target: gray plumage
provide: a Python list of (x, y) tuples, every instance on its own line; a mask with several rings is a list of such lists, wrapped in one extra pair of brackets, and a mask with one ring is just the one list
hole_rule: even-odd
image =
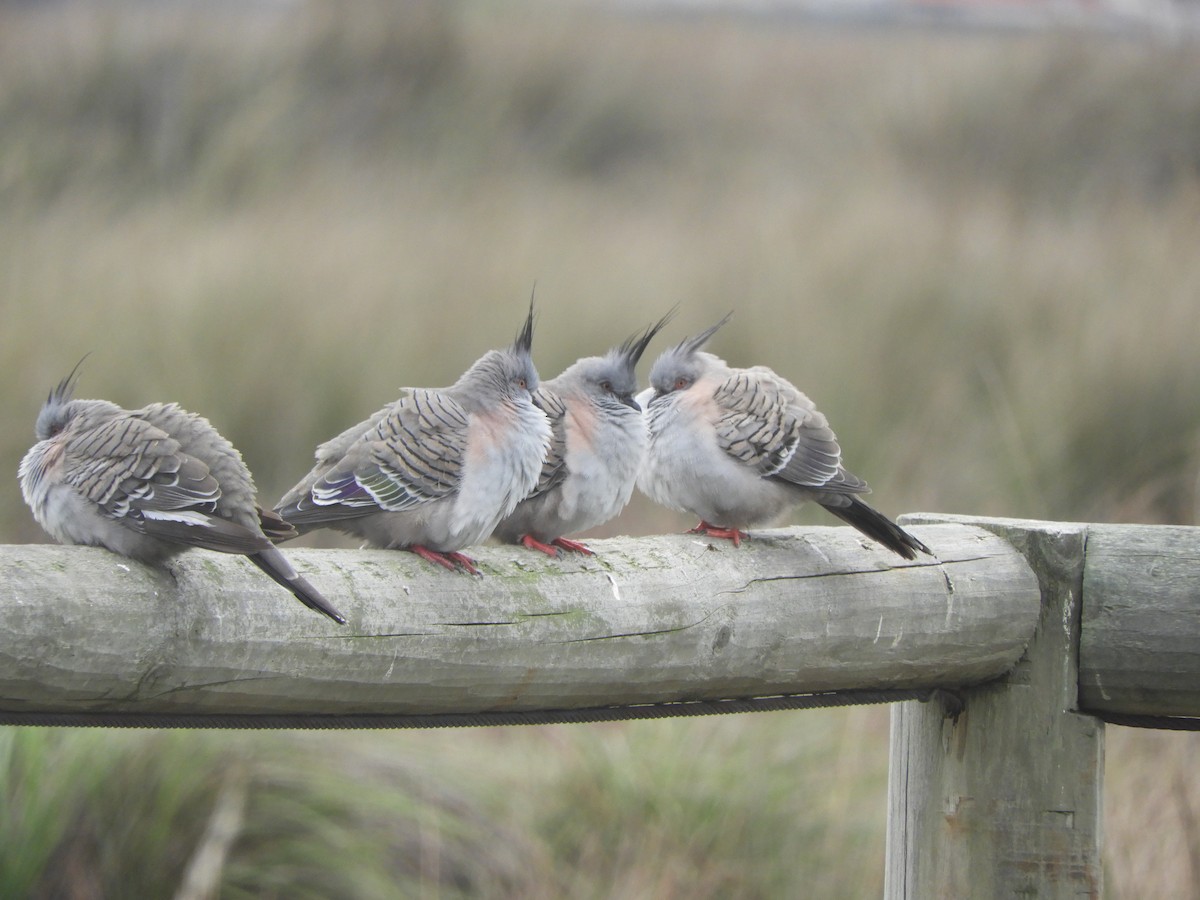
[(307, 580), (300, 576), (272, 542), (296, 535), (293, 529), (276, 515), (258, 507), (252, 478), (238, 451), (203, 418), (172, 404), (156, 403), (131, 412), (104, 400), (72, 399), (75, 371), (52, 391), (39, 414), (36, 426), (37, 442), (22, 459), (18, 472), (22, 493), (40, 526), (61, 543), (100, 546), (133, 559), (155, 565), (192, 547), (244, 555), (306, 605), (344, 625), (345, 619)]
[(700, 348), (731, 317), (727, 316), (713, 327), (663, 353), (652, 368), (646, 410), (650, 439), (637, 486), (656, 503), (701, 517), (695, 531), (740, 542), (744, 528), (772, 521), (803, 501), (812, 500), (871, 538), (909, 560), (930, 549), (859, 498), (870, 490), (865, 481), (844, 469), (837, 439), (826, 419), (807, 396), (767, 367), (735, 368)]
[(318, 527), (332, 528), (363, 538), (373, 546), (410, 550), (447, 568), (461, 567), (477, 575), (472, 560), (457, 551), (485, 540), (499, 522), (535, 487), (552, 434), (545, 414), (533, 404), (532, 392), (538, 389), (538, 377), (530, 355), (533, 329), (532, 305), (523, 330), (510, 349), (488, 351), (453, 386), (442, 389), (407, 388), (399, 399), (316, 449), (316, 466), (275, 506), (280, 515), (301, 532)]
[(541, 384), (533, 400), (548, 415), (552, 428), (552, 440), (535, 489), (497, 527), (493, 536), (508, 543), (518, 543), (557, 556), (560, 548), (591, 555), (586, 545), (563, 536), (608, 522), (627, 505), (635, 484), (647, 440), (645, 420), (634, 398), (637, 388), (636, 367), (649, 343), (673, 315), (675, 311), (601, 356), (579, 359), (557, 377)]

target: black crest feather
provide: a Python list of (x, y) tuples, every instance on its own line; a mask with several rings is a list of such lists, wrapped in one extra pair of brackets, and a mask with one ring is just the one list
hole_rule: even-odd
[(729, 311), (722, 319), (712, 326), (694, 337), (686, 338), (677, 346), (677, 350), (689, 355), (699, 350), (716, 331), (729, 322), (733, 315), (733, 311)]
[(83, 363), (90, 355), (90, 350), (75, 365), (69, 374), (52, 390), (47, 399), (47, 404), (56, 403), (60, 404), (69, 401), (73, 394), (78, 379), (79, 371)]
[(514, 351), (520, 353), (531, 354), (534, 323), (534, 297), (532, 291), (528, 314), (523, 327), (515, 339), (513, 347)]
[(626, 365), (631, 369), (635, 368), (650, 342), (666, 324), (668, 324), (678, 311), (677, 304), (669, 310), (659, 321), (642, 331), (630, 336), (617, 348), (617, 354)]

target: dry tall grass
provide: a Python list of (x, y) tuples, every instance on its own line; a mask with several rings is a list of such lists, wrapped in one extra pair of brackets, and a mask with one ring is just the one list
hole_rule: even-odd
[[(711, 18), (619, 17), (546, 6), (429, 3), (342, 6), (314, 3), (246, 10), (110, 5), (0, 6), (0, 347), (5, 369), (0, 455), (15, 470), (43, 394), (87, 351), (81, 391), (131, 405), (170, 398), (205, 414), (242, 449), (266, 497), (273, 500), (307, 468), (313, 446), (392, 398), (400, 384), (446, 384), (485, 349), (511, 338), (535, 280), (541, 316), (534, 355), (545, 374), (617, 341), (681, 303), (673, 338), (736, 311), (712, 348), (737, 363), (768, 363), (800, 384), (832, 418), (852, 467), (871, 481), (881, 508), (1128, 522), (1195, 522), (1200, 461), (1200, 302), (1200, 57), (1192, 46), (1057, 33), (1016, 36), (842, 30)], [(392, 787), (396, 809), (413, 802), (419, 835), (465, 830), (486, 843), (514, 809), (509, 838), (534, 860), (544, 891), (582, 896), (870, 896), (879, 893), (886, 731), (882, 710), (569, 730), (300, 738), (295, 759), (274, 743), (212, 741), (316, 780), (300, 806), (266, 817), (282, 831), (239, 843), (230, 864), (229, 896), (274, 890), (252, 880), (257, 865), (290, 885), (316, 864), (308, 846), (344, 847), (363, 820), (345, 821), (339, 778)], [(1184, 897), (1197, 888), (1195, 741), (1115, 731), (1110, 749), (1109, 884), (1116, 897)], [(453, 852), (441, 839), (399, 839), (365, 849), (360, 896), (386, 896), (375, 877), (419, 863), (413, 886), (523, 896), (533, 888), (500, 859), (494, 874), (429, 875)], [(412, 759), (420, 779), (466, 781), (463, 798), (429, 808), (392, 769), (368, 764), (389, 751)], [(41, 540), (10, 478), (0, 500), (5, 540)], [(1136, 790), (1169, 811), (1182, 849), (1165, 862)], [(48, 855), (74, 847), (80, 819), (64, 808), (43, 809)], [(641, 502), (606, 530), (640, 534), (684, 523)], [(328, 785), (294, 761), (314, 752), (329, 760)], [(132, 864), (95, 833), (113, 865), (110, 892)], [(169, 767), (182, 748), (155, 738), (145, 752)], [(295, 838), (314, 805), (328, 811), (306, 842)], [(397, 835), (410, 826), (393, 809), (380, 813)], [(187, 807), (194, 822), (208, 813), (200, 790)]]

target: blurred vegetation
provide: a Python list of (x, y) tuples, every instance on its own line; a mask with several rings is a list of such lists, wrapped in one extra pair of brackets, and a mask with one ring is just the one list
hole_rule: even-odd
[[(171, 897), (206, 860), (219, 878), (220, 896), (235, 898), (417, 897), (750, 897), (879, 895), (881, 883), (885, 772), (876, 765), (863, 772), (862, 760), (886, 740), (886, 723), (869, 709), (842, 714), (818, 711), (800, 732), (786, 716), (759, 716), (732, 730), (721, 720), (688, 722), (686, 752), (682, 752), (680, 722), (647, 723), (648, 728), (607, 725), (369, 735), (78, 731), (10, 728), (0, 734), (0, 897)], [(233, 838), (213, 857), (216, 812), (231, 794), (237, 802)]]
[[(2, 454), (14, 473), (44, 394), (88, 351), (80, 392), (132, 406), (169, 398), (208, 416), (244, 453), (266, 498), (275, 499), (308, 467), (313, 446), (392, 399), (401, 384), (447, 384), (484, 350), (511, 338), (535, 281), (540, 317), (534, 355), (545, 374), (617, 341), (681, 303), (671, 340), (736, 311), (712, 348), (736, 364), (767, 363), (800, 384), (832, 418), (852, 468), (872, 481), (880, 508), (1103, 521), (1195, 523), (1200, 465), (1200, 56), (1190, 42), (1053, 33), (1014, 35), (842, 29), (716, 17), (618, 16), (562, 5), (468, 2), (228, 4), (0, 4), (0, 351), (4, 358)], [(219, 796), (238, 799), (241, 824), (219, 872), (223, 896), (878, 896), (881, 883), (887, 711), (864, 710), (603, 727), (415, 734), (249, 735), (0, 731), (0, 896), (170, 896), (209, 835)], [(1114, 731), (1109, 753), (1108, 882), (1114, 897), (1187, 896), (1200, 878), (1195, 741)], [(0, 526), (7, 541), (42, 540), (11, 477), (0, 494)], [(1166, 858), (1137, 809), (1176, 809), (1185, 852)], [(685, 522), (638, 500), (606, 533), (674, 529)]]

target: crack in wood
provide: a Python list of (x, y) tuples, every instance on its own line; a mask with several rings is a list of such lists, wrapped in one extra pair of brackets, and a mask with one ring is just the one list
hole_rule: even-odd
[(920, 561), (898, 566), (886, 566), (881, 568), (846, 570), (832, 570), (820, 572), (800, 573), (791, 573), (773, 576), (763, 576), (752, 578), (741, 587), (720, 592), (724, 594), (734, 594), (746, 592), (755, 584), (779, 581), (815, 579), (834, 577), (865, 576), (884, 574), (900, 569), (936, 568), (940, 571), (950, 593), (954, 594), (954, 588), (948, 572), (947, 566), (986, 561), (993, 556), (955, 558), (951, 560)]
[(679, 632), (695, 627), (699, 622), (671, 628), (610, 634), (571, 639), (566, 641), (557, 641), (552, 643), (568, 644), (638, 637), (647, 637), (674, 633)]
[(436, 632), (418, 631), (416, 632), (367, 633), (344, 635), (340, 635), (326, 636), (319, 639), (323, 640), (354, 640), (388, 638), (405, 637), (423, 637), (439, 634)]
[(133, 698), (142, 702), (186, 691), (224, 686), (225, 685), (268, 681), (286, 676), (275, 674), (270, 675), (254, 675), (246, 677), (237, 677), (212, 681), (187, 683)]
[(555, 641), (549, 643), (567, 644), (635, 637), (646, 637), (681, 632), (704, 624), (725, 607), (721, 606), (714, 609), (696, 621), (675, 627), (643, 631), (636, 631), (571, 639), (566, 641)]
[(433, 624), (445, 627), (478, 627), (501, 626), (509, 626), (521, 624), (519, 621), (511, 620), (497, 620), (493, 621), (472, 621), (450, 622), (435, 622)]
[(756, 584), (782, 581), (815, 579), (856, 575), (878, 574), (889, 571), (891, 569), (874, 569), (862, 571), (850, 571), (834, 570), (822, 572), (804, 573), (795, 573), (773, 576), (762, 576), (753, 578), (746, 582), (743, 586), (719, 592), (719, 594), (737, 594), (744, 593)]

